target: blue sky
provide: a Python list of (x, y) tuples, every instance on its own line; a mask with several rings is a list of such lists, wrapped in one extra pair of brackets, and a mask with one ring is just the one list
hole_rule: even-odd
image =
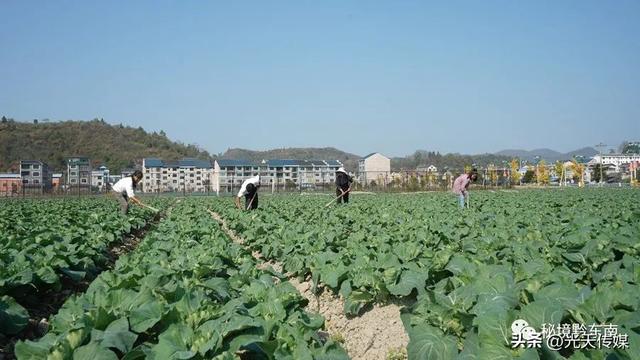
[(508, 148), (552, 148), (563, 152), (603, 142), (617, 146), (622, 140), (640, 139), (640, 1), (629, 1), (387, 1), (22, 1), (4, 0), (0, 2), (0, 114), (22, 120), (49, 118), (53, 120), (103, 118), (109, 122), (143, 127), (148, 130), (164, 130), (173, 139), (197, 144), (216, 154), (232, 147), (259, 149), (300, 146), (332, 146), (362, 155), (376, 150), (396, 157), (420, 149), (467, 153), (492, 152)]

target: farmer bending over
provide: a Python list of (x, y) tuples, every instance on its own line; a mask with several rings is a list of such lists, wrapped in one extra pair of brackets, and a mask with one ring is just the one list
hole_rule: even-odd
[(353, 177), (348, 174), (342, 166), (336, 172), (336, 196), (338, 196), (337, 202), (341, 203), (343, 200), (345, 204), (349, 202), (349, 193), (351, 189), (351, 185), (353, 181)]
[(134, 190), (139, 182), (143, 180), (143, 175), (140, 170), (136, 170), (132, 175), (123, 178), (117, 182), (112, 186), (112, 193), (118, 201), (120, 205), (121, 213), (126, 215), (128, 213), (129, 205), (129, 200), (133, 203), (141, 206), (145, 206), (142, 202), (135, 197)]
[(464, 208), (465, 202), (466, 199), (468, 202), (468, 187), (471, 182), (477, 180), (477, 171), (474, 167), (470, 172), (463, 174), (456, 178), (453, 185), (453, 192), (458, 196), (460, 208)]
[(241, 210), (240, 199), (243, 195), (245, 198), (245, 210), (253, 210), (258, 208), (258, 195), (257, 191), (260, 186), (260, 175), (248, 179), (243, 182), (235, 200), (236, 207)]

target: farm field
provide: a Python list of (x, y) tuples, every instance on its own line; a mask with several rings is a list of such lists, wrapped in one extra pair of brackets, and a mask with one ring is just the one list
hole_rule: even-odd
[[(570, 357), (574, 359), (614, 357), (640, 359), (640, 286), (640, 191), (595, 189), (587, 191), (573, 189), (553, 191), (477, 192), (472, 193), (472, 209), (459, 210), (448, 193), (359, 196), (349, 206), (323, 209), (326, 198), (313, 196), (266, 198), (260, 211), (253, 213), (238, 212), (227, 202), (217, 202), (215, 208), (248, 245), (267, 259), (281, 262), (284, 272), (311, 280), (311, 286), (325, 288), (342, 299), (344, 313), (355, 316), (365, 313), (372, 304), (406, 301), (401, 317), (409, 338), (407, 352), (410, 359), (485, 358), (489, 359)], [(537, 330), (545, 323), (616, 324), (629, 338), (629, 349), (549, 352), (543, 349), (510, 349), (511, 323), (521, 317)]]
[[(100, 272), (108, 266), (116, 246), (120, 244), (123, 237), (132, 237), (143, 230), (154, 218), (154, 214), (149, 210), (133, 209), (127, 217), (119, 216), (116, 204), (102, 199), (82, 199), (64, 200), (51, 200), (4, 201), (0, 209), (0, 302), (2, 307), (0, 327), (0, 336), (12, 336), (28, 328), (29, 317), (26, 306), (34, 316), (47, 315), (52, 304), (63, 300), (60, 295), (82, 288)], [(155, 201), (160, 205), (167, 201)]]
[[(261, 196), (259, 210), (250, 213), (234, 209), (231, 198), (159, 198), (151, 203), (166, 210), (163, 217), (146, 234), (137, 247), (121, 256), (104, 272), (104, 250), (125, 233), (150, 221), (152, 213), (138, 209), (128, 218), (117, 216), (116, 203), (100, 199), (54, 202), (9, 202), (1, 211), (3, 269), (0, 280), (2, 336), (12, 334), (26, 325), (20, 287), (54, 286), (63, 278), (91, 279), (88, 289), (69, 298), (58, 312), (50, 317), (48, 334), (38, 340), (17, 342), (14, 355), (19, 359), (44, 358), (166, 359), (253, 358), (280, 359), (404, 358), (415, 359), (640, 359), (640, 192), (632, 189), (485, 191), (472, 192), (472, 209), (458, 209), (456, 199), (449, 193), (354, 195), (349, 205), (324, 208), (329, 196)], [(520, 318), (539, 331), (543, 324), (613, 324), (628, 337), (628, 348), (562, 350), (511, 348), (512, 322)], [(367, 329), (368, 324), (353, 325), (387, 310), (384, 327)], [(399, 341), (388, 347), (375, 332), (396, 331), (392, 324), (397, 320)], [(35, 221), (42, 214), (55, 214), (57, 220)], [(74, 224), (56, 225), (65, 215)], [(15, 259), (31, 263), (14, 269)]]

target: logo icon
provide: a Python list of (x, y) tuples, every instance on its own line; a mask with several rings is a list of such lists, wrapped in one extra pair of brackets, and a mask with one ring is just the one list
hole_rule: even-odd
[(526, 321), (521, 319), (518, 319), (513, 322), (511, 326), (512, 334), (512, 339), (511, 344), (513, 348), (520, 347), (529, 347), (527, 348), (539, 347), (541, 346), (542, 338), (542, 334), (538, 332), (532, 327)]

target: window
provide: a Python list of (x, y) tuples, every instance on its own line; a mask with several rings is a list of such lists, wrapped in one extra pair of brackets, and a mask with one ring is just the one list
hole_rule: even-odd
[(75, 183), (73, 184), (77, 183), (77, 179), (73, 178), (75, 179), (71, 179), (71, 183)]
[(30, 171), (22, 171), (21, 174), (21, 176), (30, 176)]
[(31, 166), (33, 167), (31, 168), (35, 169), (39, 169), (41, 167), (39, 165), (35, 164)]
[(201, 181), (201, 176), (200, 178), (199, 176), (195, 179), (199, 181), (200, 179)]
[(71, 176), (77, 176), (77, 172), (71, 172)]
[(173, 180), (173, 184), (177, 184), (177, 180)]
[(33, 182), (35, 183), (33, 184), (39, 184), (39, 180), (37, 179), (36, 178)]
[(22, 167), (22, 169), (29, 169), (32, 167), (28, 164), (23, 164)]
[(87, 179), (86, 178), (82, 178), (84, 179), (81, 179), (82, 184), (83, 183), (87, 183)]
[(97, 176), (98, 181), (99, 180), (102, 180), (102, 176)]

